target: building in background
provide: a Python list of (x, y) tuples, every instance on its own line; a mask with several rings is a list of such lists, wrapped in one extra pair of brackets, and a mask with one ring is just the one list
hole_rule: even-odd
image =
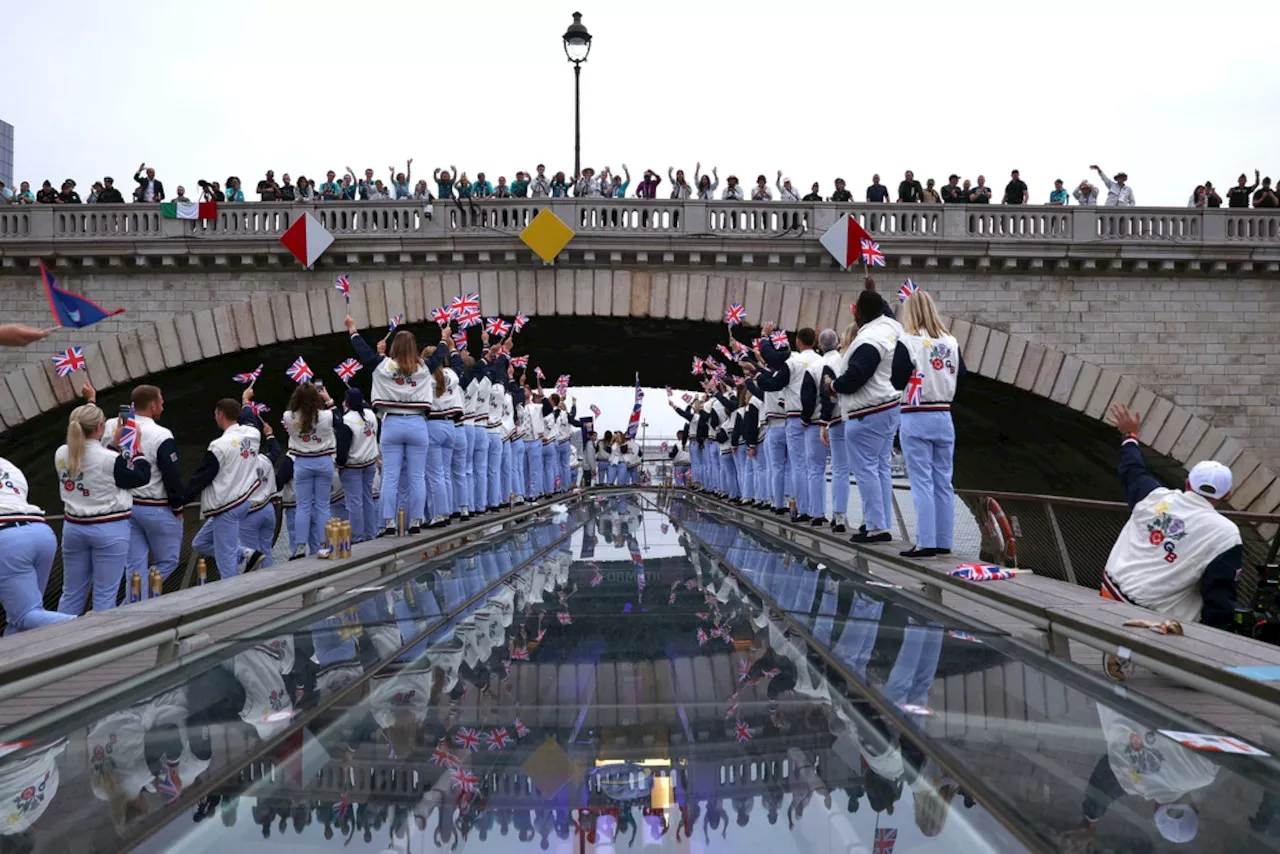
[(0, 120), (0, 180), (7, 186), (13, 186), (14, 141), (14, 126)]

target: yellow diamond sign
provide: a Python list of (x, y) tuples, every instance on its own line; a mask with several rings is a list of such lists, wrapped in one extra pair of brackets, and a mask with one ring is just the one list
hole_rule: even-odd
[(552, 797), (575, 776), (573, 764), (564, 749), (553, 739), (549, 737), (522, 764), (522, 769), (545, 797)]
[(521, 233), (520, 238), (535, 254), (548, 264), (554, 260), (575, 235), (573, 230), (548, 209), (543, 209)]

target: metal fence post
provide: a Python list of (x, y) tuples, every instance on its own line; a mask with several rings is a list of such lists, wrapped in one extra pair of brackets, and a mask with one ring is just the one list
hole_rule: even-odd
[(1078, 583), (1075, 574), (1065, 540), (1058, 522), (1051, 502), (1045, 501), (1044, 505), (1049, 523), (1055, 539), (1062, 561), (1067, 581), (1074, 585)]

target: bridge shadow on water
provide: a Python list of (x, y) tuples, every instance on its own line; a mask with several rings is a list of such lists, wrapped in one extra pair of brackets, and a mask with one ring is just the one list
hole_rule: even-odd
[[(955, 486), (962, 488), (1037, 493), (1115, 500), (1122, 498), (1116, 473), (1117, 439), (1115, 429), (1056, 403), (1002, 383), (970, 374), (961, 384), (954, 416), (957, 435)], [(716, 343), (727, 343), (722, 324), (662, 319), (538, 316), (516, 338), (515, 354), (532, 354), (531, 365), (542, 365), (551, 383), (558, 374), (571, 374), (574, 385), (631, 385), (638, 370), (646, 386), (694, 387), (690, 361), (694, 354), (714, 354)], [(269, 420), (277, 425), (294, 384), (283, 373), (296, 357), (302, 356), (332, 392), (342, 387), (332, 368), (354, 354), (344, 333), (276, 344), (216, 358), (159, 373), (148, 379), (162, 388), (166, 409), (161, 421), (178, 437), (183, 473), (192, 474), (215, 431), (211, 409), (218, 398), (241, 394), (232, 376), (264, 363), (263, 377), (255, 387), (257, 400), (270, 406)], [(32, 499), (51, 513), (61, 512), (52, 465), (53, 452), (64, 442), (67, 415), (74, 406), (67, 405), (0, 434), (0, 454), (22, 468), (30, 481)], [(1148, 454), (1153, 470), (1168, 484), (1179, 484), (1184, 474), (1176, 462)], [(127, 400), (132, 383), (103, 392), (98, 400), (109, 414)], [(440, 339), (434, 324), (411, 326), (423, 347)], [(479, 329), (471, 329), (469, 346), (474, 354), (481, 348)], [(386, 330), (363, 329), (364, 338), (373, 344)], [(736, 329), (738, 340), (749, 341), (759, 329)], [(361, 371), (355, 384), (368, 392), (368, 373)]]

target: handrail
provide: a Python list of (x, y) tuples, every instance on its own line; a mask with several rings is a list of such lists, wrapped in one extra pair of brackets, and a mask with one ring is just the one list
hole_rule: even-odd
[[(1085, 499), (1050, 495), (1021, 493), (964, 488), (953, 490), (957, 496), (975, 498), (990, 497), (1000, 500), (1040, 502), (1085, 509), (1110, 510), (1122, 511), (1127, 514), (1131, 511), (1125, 502), (1093, 499)], [(1280, 514), (1259, 513), (1230, 509), (1222, 509), (1218, 511), (1225, 517), (1241, 521), (1263, 524), (1280, 524)], [(909, 484), (893, 484), (894, 489), (910, 491)]]
[[(565, 499), (559, 495), (500, 515), (477, 517), (459, 527), (437, 531), (409, 541), (397, 540), (395, 545), (370, 555), (343, 561), (308, 558), (289, 566), (224, 580), (128, 606), (103, 613), (100, 619), (77, 621), (57, 626), (57, 651), (55, 655), (34, 654), (15, 660), (3, 653), (32, 646), (53, 636), (45, 630), (26, 632), (0, 639), (0, 702), (141, 651), (189, 637), (213, 626), (375, 568), (394, 564), (406, 556), (421, 556), (423, 548), (465, 539), (494, 524), (519, 521)], [(144, 634), (122, 645), (118, 634), (101, 630), (129, 617), (154, 618), (155, 631), (146, 632), (150, 626), (138, 627)], [(199, 604), (194, 614), (181, 608), (193, 599), (213, 599)], [(79, 639), (80, 630), (91, 637)]]

